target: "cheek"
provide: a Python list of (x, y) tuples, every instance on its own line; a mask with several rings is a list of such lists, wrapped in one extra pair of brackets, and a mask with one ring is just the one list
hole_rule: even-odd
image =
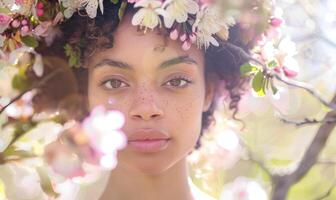
[(194, 97), (186, 98), (178, 102), (174, 102), (172, 105), (173, 107), (170, 112), (171, 122), (170, 124), (175, 128), (177, 133), (177, 137), (179, 137), (181, 142), (185, 143), (189, 143), (193, 145), (196, 141), (200, 133), (201, 127), (202, 114), (202, 110), (203, 102), (201, 96), (198, 95)]
[(99, 88), (99, 83), (96, 83), (96, 82), (89, 79), (88, 90), (88, 99), (89, 109), (92, 110), (95, 106), (99, 105), (103, 105), (104, 107), (112, 109), (111, 106), (115, 101), (111, 95), (107, 92), (106, 91)]

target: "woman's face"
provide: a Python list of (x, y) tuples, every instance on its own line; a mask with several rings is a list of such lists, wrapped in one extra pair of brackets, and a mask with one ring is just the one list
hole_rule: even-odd
[(202, 113), (208, 109), (211, 103), (213, 92), (213, 85), (206, 85), (204, 74), (204, 54), (194, 46), (188, 51), (182, 51), (180, 42), (169, 40), (163, 51), (156, 48), (165, 45), (163, 35), (158, 35), (157, 31), (138, 32), (136, 27), (131, 25), (130, 16), (126, 16), (114, 34), (114, 48), (97, 52), (88, 60), (89, 74), (88, 97), (90, 109), (98, 105), (103, 105), (107, 108), (121, 111), (124, 115), (126, 120), (122, 130), (128, 136), (142, 129), (153, 129), (167, 135), (170, 139), (165, 149), (154, 152), (144, 152), (136, 150), (129, 145), (118, 153), (118, 160), (120, 166), (150, 174), (159, 173), (167, 169), (185, 157), (193, 150), (201, 130)]

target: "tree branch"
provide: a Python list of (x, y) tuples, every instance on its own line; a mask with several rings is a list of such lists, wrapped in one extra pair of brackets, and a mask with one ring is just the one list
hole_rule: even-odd
[(336, 182), (334, 180), (334, 182), (330, 188), (328, 189), (326, 193), (315, 199), (316, 200), (322, 200), (330, 196), (333, 190), (336, 186)]
[(273, 74), (276, 79), (290, 86), (291, 86), (304, 89), (316, 98), (324, 105), (334, 110), (336, 110), (336, 104), (334, 103), (329, 103), (310, 85), (306, 83), (301, 82), (293, 80), (283, 77), (281, 77), (277, 74)]
[(336, 118), (326, 119), (320, 120), (304, 118), (304, 120), (300, 121), (295, 121), (287, 119), (280, 117), (279, 117), (282, 122), (290, 124), (293, 124), (299, 127), (300, 126), (311, 124), (328, 123), (334, 123), (336, 122)]
[[(313, 139), (311, 143), (305, 152), (305, 153), (296, 170), (290, 174), (282, 176), (273, 176), (273, 184), (272, 200), (283, 200), (286, 198), (289, 188), (294, 184), (300, 181), (308, 172), (317, 161), (318, 156), (324, 147), (328, 139), (335, 127), (336, 123), (330, 123), (324, 122), (318, 129), (317, 133)], [(336, 118), (336, 111), (329, 111), (324, 118), (325, 122), (327, 119)], [(336, 101), (336, 93), (331, 102), (333, 105)]]

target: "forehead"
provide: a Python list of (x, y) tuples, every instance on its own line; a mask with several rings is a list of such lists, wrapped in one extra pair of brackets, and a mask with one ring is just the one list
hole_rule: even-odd
[(145, 34), (143, 30), (139, 30), (138, 27), (131, 25), (132, 15), (126, 14), (117, 29), (113, 34), (113, 48), (103, 50), (96, 53), (93, 57), (90, 66), (99, 60), (108, 58), (112, 58), (120, 60), (126, 62), (131, 65), (135, 66), (144, 63), (148, 64), (149, 61), (155, 62), (159, 62), (168, 58), (179, 57), (177, 56), (187, 55), (196, 61), (198, 64), (203, 65), (204, 61), (204, 56), (202, 51), (196, 48), (196, 46), (192, 46), (190, 50), (186, 51), (182, 50), (182, 45), (180, 41), (174, 41), (169, 38), (169, 36), (165, 36), (163, 30), (153, 29), (155, 30), (148, 29)]

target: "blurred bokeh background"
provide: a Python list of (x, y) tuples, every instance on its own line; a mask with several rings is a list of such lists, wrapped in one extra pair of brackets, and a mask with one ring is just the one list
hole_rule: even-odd
[[(280, 119), (286, 119), (292, 121), (301, 121), (306, 118), (320, 120), (330, 110), (305, 90), (292, 87), (281, 82), (275, 81), (280, 93), (274, 96), (269, 94), (263, 97), (258, 97), (251, 91), (243, 95), (239, 107), (238, 120), (233, 120), (227, 105), (221, 105), (215, 113), (216, 122), (204, 135), (202, 139), (202, 147), (194, 152), (189, 156), (191, 179), (201, 189), (220, 200), (269, 200), (272, 189), (272, 182), (268, 173), (279, 175), (287, 174), (295, 170), (321, 124), (311, 124), (299, 126), (285, 122)], [(294, 59), (288, 60), (289, 64), (298, 69), (298, 74), (294, 79), (310, 84), (321, 96), (329, 101), (336, 93), (336, 0), (264, 0), (254, 2), (264, 3), (266, 8), (270, 2), (275, 2), (276, 8), (274, 14), (278, 19), (283, 19), (282, 30), (284, 41), (281, 48), (289, 54), (293, 54)], [(336, 191), (333, 190), (336, 185), (336, 131), (334, 131), (324, 147), (316, 163), (304, 178), (290, 188), (287, 200), (336, 200)], [(8, 167), (0, 165), (0, 200), (5, 199), (5, 194), (13, 199), (27, 199), (32, 200), (47, 199), (41, 188), (38, 175), (30, 166), (42, 165), (40, 161), (31, 159)], [(42, 123), (18, 142), (18, 146), (42, 154), (43, 150), (40, 142), (55, 140), (62, 127), (56, 122)], [(95, 197), (98, 188), (103, 189), (104, 181), (97, 184), (88, 184), (80, 180), (76, 180), (82, 184), (66, 181), (56, 189), (63, 192), (62, 200), (74, 199), (74, 193), (79, 192), (79, 197), (91, 195)], [(61, 91), (70, 93), (78, 88), (66, 87), (60, 83), (75, 80), (69, 69), (63, 79), (55, 78), (58, 89), (52, 86), (46, 87), (46, 91), (52, 94), (52, 99), (46, 98), (42, 95), (38, 96), (39, 100), (49, 106), (59, 103), (59, 96), (56, 90), (69, 89)], [(4, 150), (8, 144), (3, 141), (9, 141), (14, 127), (1, 129), (0, 152)], [(60, 110), (70, 107), (74, 105), (81, 107), (77, 96), (72, 96), (60, 103)], [(13, 77), (3, 76), (18, 72), (17, 71), (0, 73), (0, 88), (10, 88), (10, 82)], [(258, 23), (256, 15), (243, 12), (241, 20), (253, 25)], [(245, 4), (252, 6), (254, 1), (244, 0), (222, 0), (236, 5)], [(0, 108), (9, 102), (10, 98), (0, 98)], [(246, 31), (248, 40), (249, 33), (252, 38), (259, 29), (256, 28), (250, 32)], [(0, 126), (7, 122), (6, 116), (0, 115)], [(65, 68), (67, 64), (56, 60), (58, 68)], [(57, 181), (64, 180), (52, 173), (51, 179)], [(83, 113), (70, 112), (72, 115), (82, 117)], [(38, 110), (47, 109), (40, 102)], [(52, 131), (46, 139), (43, 134), (48, 131)], [(259, 28), (265, 26), (267, 22), (259, 24)], [(16, 110), (7, 109), (7, 114), (11, 112)], [(17, 70), (12, 67), (5, 70)], [(32, 100), (29, 94), (26, 98)], [(74, 86), (75, 82), (68, 85)], [(29, 108), (28, 113), (33, 112)], [(24, 192), (25, 196), (20, 195)]]
[[(190, 158), (192, 162), (193, 180), (202, 188), (214, 196), (226, 199), (266, 199), (265, 194), (269, 194), (272, 186), (268, 175), (259, 165), (249, 159), (248, 154), (251, 153), (265, 164), (271, 173), (285, 174), (294, 170), (317, 131), (319, 124), (298, 126), (282, 122), (280, 118), (296, 121), (301, 121), (305, 118), (322, 119), (328, 109), (304, 90), (291, 87), (277, 82), (280, 86), (280, 98), (274, 98), (269, 96), (263, 97), (256, 97), (251, 93), (246, 94), (241, 101), (239, 117), (245, 122), (245, 128), (241, 130), (242, 124), (229, 120), (223, 107), (224, 112), (218, 112), (217, 119), (220, 123), (209, 132), (209, 140), (203, 141), (205, 145), (202, 150), (193, 154)], [(285, 20), (284, 33), (296, 44), (296, 58), (299, 69), (299, 74), (296, 79), (310, 84), (319, 91), (321, 95), (329, 101), (336, 91), (336, 0), (276, 0), (277, 7), (276, 14)], [(336, 132), (334, 131), (319, 157), (318, 161), (305, 177), (291, 188), (288, 196), (288, 200), (336, 199), (336, 192), (332, 190), (336, 182), (335, 166), (336, 162)], [(241, 138), (249, 148), (248, 152), (239, 143), (237, 138)], [(222, 138), (217, 141), (217, 148), (210, 144), (213, 137)], [(213, 154), (214, 158), (206, 159), (208, 154)], [(286, 48), (290, 51), (294, 48), (290, 45)]]

